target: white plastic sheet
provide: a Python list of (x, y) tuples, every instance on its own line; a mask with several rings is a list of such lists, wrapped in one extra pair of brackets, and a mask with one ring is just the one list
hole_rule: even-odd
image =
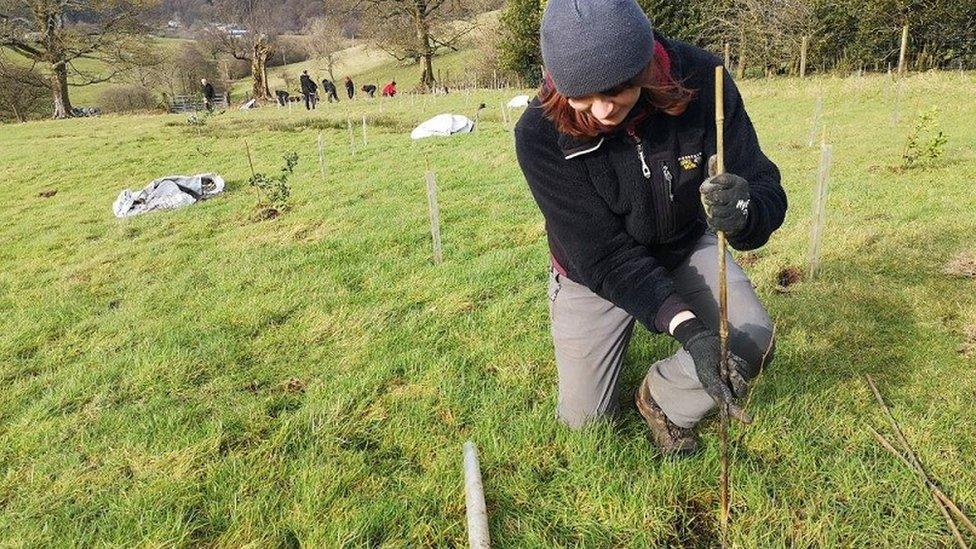
[(527, 107), (530, 101), (530, 97), (527, 95), (517, 95), (510, 100), (507, 105), (510, 108), (522, 108)]
[(474, 122), (470, 119), (464, 116), (445, 113), (436, 116), (418, 125), (411, 133), (411, 138), (415, 140), (431, 137), (444, 137), (457, 134), (470, 133), (474, 127)]
[(173, 209), (182, 207), (211, 197), (222, 192), (225, 185), (223, 178), (218, 175), (210, 173), (205, 173), (192, 176), (168, 176), (154, 180), (144, 188), (138, 191), (127, 189), (122, 190), (113, 204), (113, 213), (117, 218), (129, 217), (157, 210)]

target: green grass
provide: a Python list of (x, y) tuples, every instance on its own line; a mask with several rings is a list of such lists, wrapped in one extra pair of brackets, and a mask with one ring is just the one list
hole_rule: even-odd
[[(480, 448), (493, 542), (502, 547), (714, 545), (717, 525), (718, 446), (712, 422), (703, 425), (705, 452), (685, 462), (658, 459), (630, 402), (621, 424), (571, 432), (554, 421), (556, 379), (546, 311), (546, 246), (542, 222), (515, 162), (511, 134), (501, 126), (497, 106), (511, 91), (435, 98), (345, 102), (310, 113), (273, 109), (217, 115), (202, 129), (187, 127), (182, 116), (108, 117), (4, 126), (0, 138), (0, 428), (0, 546), (26, 546), (448, 546), (465, 544), (461, 444), (473, 438)], [(910, 474), (868, 436), (865, 425), (887, 429), (861, 378), (872, 373), (924, 464), (963, 509), (976, 516), (976, 430), (971, 426), (976, 384), (973, 362), (957, 353), (964, 325), (976, 324), (976, 281), (942, 275), (941, 266), (960, 251), (973, 248), (976, 164), (976, 76), (930, 73), (909, 79), (898, 126), (890, 125), (891, 89), (886, 78), (753, 81), (742, 85), (766, 152), (780, 165), (791, 202), (787, 222), (747, 269), (777, 322), (778, 354), (753, 393), (754, 426), (735, 428), (732, 541), (737, 546), (949, 546), (944, 521)], [(780, 295), (774, 291), (777, 270), (804, 262), (817, 149), (804, 147), (817, 90), (822, 88), (834, 157), (821, 276)], [(219, 171), (230, 183), (224, 196), (185, 209), (116, 221), (109, 208), (121, 186), (138, 188), (160, 174)], [(276, 171), (285, 153), (299, 152), (291, 211), (274, 220), (255, 222), (242, 139), (247, 138), (257, 170)], [(933, 104), (949, 141), (944, 159), (924, 169), (895, 171), (912, 117)], [(477, 134), (413, 143), (404, 135), (414, 123), (442, 111), (469, 112), (481, 100), (491, 106)], [(649, 365), (675, 348), (673, 342), (640, 329), (628, 353), (622, 394), (628, 396)], [(439, 184), (445, 263), (432, 265), (423, 170), (428, 158)], [(344, 120), (370, 118), (368, 145), (350, 153)], [(327, 143), (328, 179), (319, 177), (314, 143), (320, 130)]]

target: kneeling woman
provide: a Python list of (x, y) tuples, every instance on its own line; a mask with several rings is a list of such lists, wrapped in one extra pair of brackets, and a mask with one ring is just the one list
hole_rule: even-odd
[(637, 407), (649, 427), (652, 440), (665, 454), (689, 454), (699, 445), (692, 428), (721, 401), (729, 403), (734, 416), (739, 412), (732, 400), (745, 392), (746, 384), (771, 356), (772, 322), (743, 271), (728, 257), (731, 388), (719, 376), (717, 231), (724, 231), (735, 250), (761, 247), (784, 220), (787, 203), (777, 167), (763, 154), (739, 93), (728, 74), (724, 79), (725, 115), (724, 137), (727, 173), (708, 178), (708, 159), (715, 153), (714, 68), (722, 63), (715, 56), (694, 46), (654, 34), (650, 22), (633, 0), (549, 0), (542, 22), (541, 41), (546, 77), (540, 92), (517, 124), (516, 144), (519, 163), (545, 219), (551, 255), (549, 291), (551, 327), (558, 373), (558, 417), (570, 427), (617, 414), (620, 371), (636, 320), (654, 332), (669, 334), (683, 345), (675, 354), (652, 365), (637, 391)]

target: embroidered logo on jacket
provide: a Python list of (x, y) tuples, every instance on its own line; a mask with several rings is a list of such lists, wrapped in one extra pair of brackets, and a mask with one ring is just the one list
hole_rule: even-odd
[(682, 156), (678, 158), (679, 163), (682, 169), (686, 171), (698, 168), (700, 166), (702, 159), (702, 153), (699, 152), (694, 154)]

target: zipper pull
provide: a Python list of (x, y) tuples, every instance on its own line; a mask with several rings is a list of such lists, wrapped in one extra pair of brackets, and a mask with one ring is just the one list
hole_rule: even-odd
[(661, 161), (661, 167), (664, 178), (667, 183), (667, 187), (669, 198), (672, 203), (674, 202), (673, 189), (673, 177), (671, 172), (668, 166), (666, 161)]
[(641, 139), (637, 135), (633, 128), (628, 128), (627, 132), (630, 137), (634, 140), (641, 165), (643, 176), (647, 179), (651, 179), (651, 171), (645, 160), (643, 145)]

